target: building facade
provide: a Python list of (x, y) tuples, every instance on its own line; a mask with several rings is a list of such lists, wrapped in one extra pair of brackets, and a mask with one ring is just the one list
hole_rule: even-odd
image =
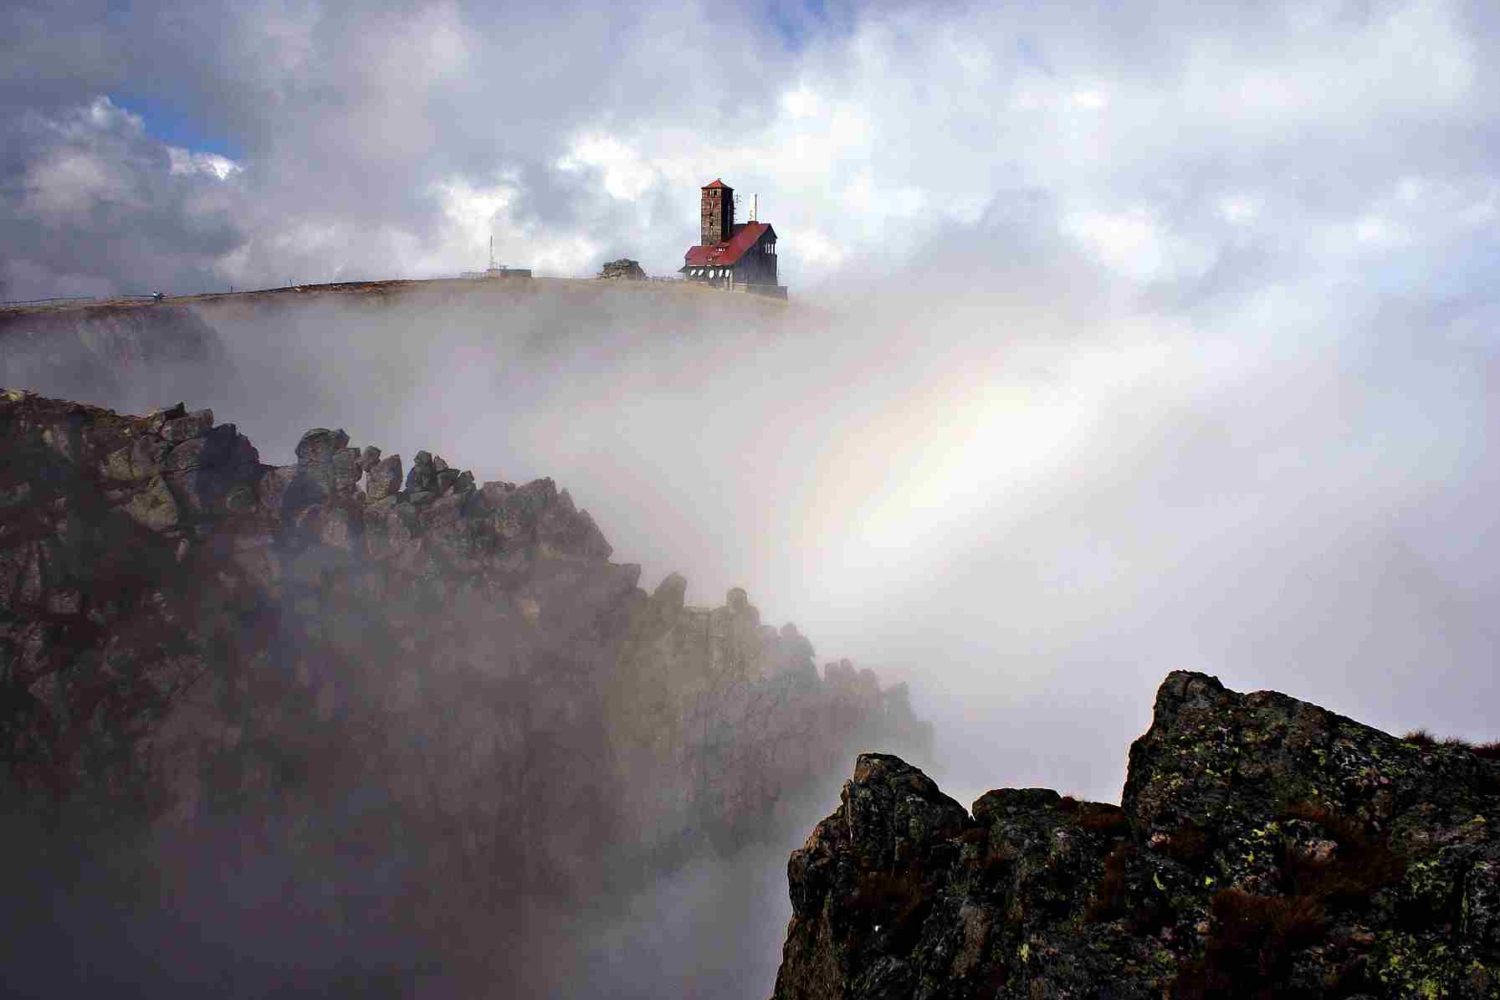
[(728, 289), (785, 297), (785, 288), (778, 283), (777, 236), (771, 225), (757, 220), (741, 223), (734, 222), (735, 201), (733, 189), (717, 179), (701, 188), (700, 215), (700, 243), (687, 249), (684, 266), (678, 271), (688, 280)]

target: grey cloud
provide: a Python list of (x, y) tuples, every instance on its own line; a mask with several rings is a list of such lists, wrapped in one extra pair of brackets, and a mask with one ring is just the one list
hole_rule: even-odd
[(144, 136), (137, 122), (104, 98), (87, 106), (73, 108), (52, 119), (30, 112), (9, 120), (4, 128), (8, 144), (27, 151), (29, 159), (10, 175), (0, 200), (0, 230), (4, 230), (8, 251), (0, 273), (14, 297), (148, 291), (165, 286), (200, 290), (206, 261), (235, 247), (240, 237), (233, 186), (195, 171), (173, 174), (167, 151)]
[[(704, 121), (761, 118), (771, 60), (765, 46), (712, 44), (712, 37), (744, 38), (745, 23), (689, 5), (638, 10), (575, 4), (538, 9), (424, 3), (358, 8), (262, 3), (226, 8), (162, 3), (132, 6), (127, 17), (104, 3), (20, 10), (6, 53), (12, 72), (5, 99), (58, 122), (105, 94), (139, 94), (233, 138), (247, 167), (234, 217), (241, 230), (233, 258), (222, 247), (195, 247), (201, 273), (253, 283), (327, 279), (331, 270), (348, 277), (431, 271), (427, 247), (444, 247), (442, 207), (433, 188), (456, 178), (483, 187), (511, 174), (522, 178), (512, 218), (542, 231), (596, 233), (612, 245), (638, 244), (633, 219), (596, 195), (597, 181), (588, 171), (563, 176), (554, 168), (575, 133), (616, 120), (683, 111)], [(11, 137), (7, 189), (19, 174), (46, 164), (46, 150), (22, 133)], [(62, 274), (56, 261), (32, 261), (30, 289), (41, 294)], [(119, 154), (111, 168), (144, 184), (157, 165)], [(97, 286), (120, 285), (123, 262), (97, 272)], [(445, 270), (463, 264), (448, 246)], [(684, 81), (706, 79), (712, 87), (684, 88)], [(88, 241), (83, 228), (61, 238)], [(676, 213), (690, 221), (691, 205)]]

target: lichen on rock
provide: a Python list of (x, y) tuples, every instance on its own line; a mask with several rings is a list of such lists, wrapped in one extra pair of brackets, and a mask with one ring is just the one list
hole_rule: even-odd
[(1277, 692), (1234, 693), (1204, 674), (1176, 672), (1158, 690), (1153, 725), (1132, 747), (1122, 806), (1078, 802), (1042, 789), (1003, 789), (985, 794), (966, 815), (916, 769), (888, 756), (861, 755), (838, 808), (793, 856), (788, 869), (793, 912), (774, 998), (975, 997), (1494, 997), (1500, 994), (1500, 947), (1496, 921), (1500, 864), (1500, 765), (1460, 746), (1410, 743)]

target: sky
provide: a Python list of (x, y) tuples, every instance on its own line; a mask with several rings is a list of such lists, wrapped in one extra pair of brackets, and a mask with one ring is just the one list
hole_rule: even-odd
[[(300, 409), (229, 412), (270, 456), (290, 454), (293, 420), (346, 427), (357, 441), (432, 448), (477, 473), (553, 475), (599, 520), (621, 560), (644, 564), (644, 586), (681, 569), (700, 604), (743, 584), (769, 621), (794, 620), (827, 660), (844, 656), (911, 684), (916, 707), (939, 724), (934, 771), (962, 801), (991, 786), (1036, 784), (1117, 800), (1128, 742), (1149, 724), (1151, 690), (1171, 668), (1205, 669), (1237, 688), (1275, 687), (1384, 727), (1496, 738), (1497, 493), (1500, 380), (1497, 12), (1487, 2), (598, 4), (358, 3), (258, 0), (229, 4), (10, 0), (0, 28), (0, 298), (214, 290), (336, 280), (450, 275), (484, 266), (490, 236), (502, 263), (582, 277), (622, 255), (666, 276), (697, 237), (697, 187), (721, 176), (776, 227), (795, 331), (772, 337), (706, 329), (692, 348), (655, 344), (648, 321), (621, 322), (611, 356), (574, 353), (554, 370), (476, 377), (474, 360), (496, 346), (434, 321), (420, 369), (383, 410), (359, 405), (361, 372), (390, 369), (390, 354), (343, 355)], [(334, 321), (280, 346), (306, 370), (352, 341)]]

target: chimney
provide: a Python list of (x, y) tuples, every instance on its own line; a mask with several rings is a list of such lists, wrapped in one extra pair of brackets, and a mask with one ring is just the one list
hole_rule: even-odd
[(734, 206), (733, 189), (724, 184), (721, 180), (717, 179), (702, 188), (701, 213), (701, 244), (707, 246), (727, 241), (732, 234)]

